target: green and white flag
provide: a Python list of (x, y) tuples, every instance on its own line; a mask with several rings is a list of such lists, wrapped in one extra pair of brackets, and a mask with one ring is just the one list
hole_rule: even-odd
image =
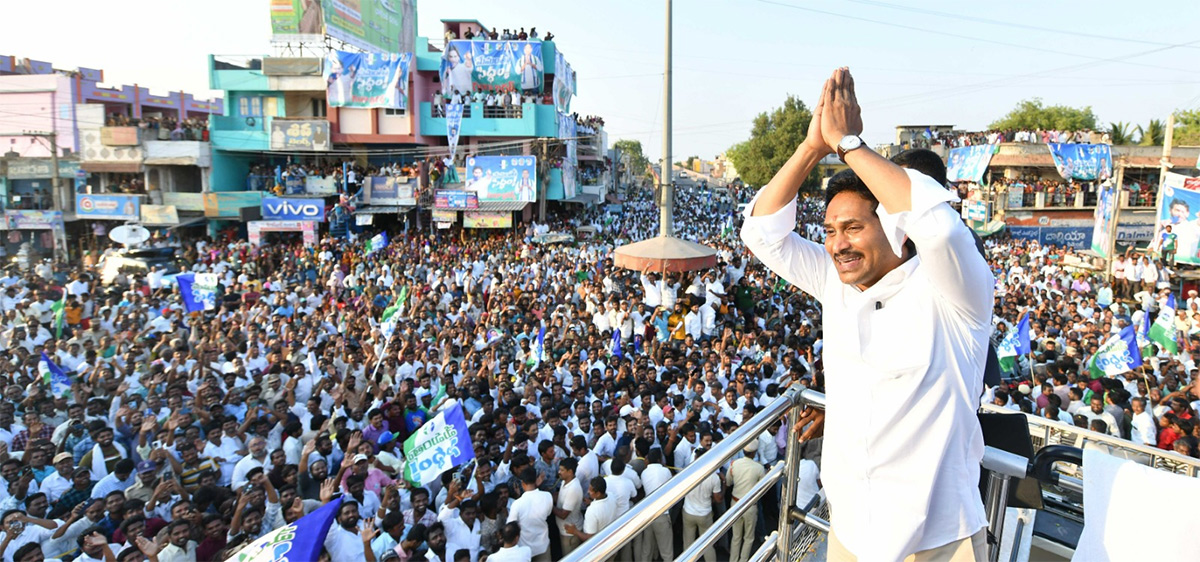
[(1017, 360), (1020, 355), (1030, 353), (1031, 349), (1030, 336), (1030, 324), (1028, 315), (1025, 315), (1016, 326), (1009, 330), (997, 349), (997, 355), (1002, 372), (1015, 373), (1017, 368)]
[(1159, 312), (1154, 323), (1148, 331), (1148, 338), (1159, 345), (1172, 356), (1178, 354), (1178, 335), (1175, 320), (1175, 298), (1172, 293), (1168, 298), (1166, 304)]
[(404, 478), (410, 483), (416, 486), (424, 486), (436, 480), (446, 471), (469, 461), (475, 457), (473, 445), (460, 402), (455, 404), (420, 426), (403, 444), (403, 454), (405, 458)]
[(1132, 326), (1127, 326), (1121, 332), (1110, 337), (1097, 351), (1091, 358), (1088, 363), (1090, 378), (1095, 379), (1103, 377), (1115, 377), (1133, 370), (1143, 365), (1143, 358), (1137, 346), (1135, 331)]
[(65, 325), (65, 300), (67, 295), (65, 289), (59, 301), (55, 302), (51, 307), (51, 311), (53, 312), (53, 321), (55, 329), (55, 338), (61, 338), (64, 325)]

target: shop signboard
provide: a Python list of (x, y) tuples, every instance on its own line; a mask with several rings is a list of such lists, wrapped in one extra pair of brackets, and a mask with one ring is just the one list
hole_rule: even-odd
[(140, 209), (141, 201), (139, 195), (81, 194), (76, 194), (76, 215), (81, 218), (96, 220), (139, 220), (141, 216)]

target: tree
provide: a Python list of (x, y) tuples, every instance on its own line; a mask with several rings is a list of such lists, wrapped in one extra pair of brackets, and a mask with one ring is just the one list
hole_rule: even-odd
[[(740, 178), (749, 185), (758, 186), (765, 185), (791, 156), (805, 138), (812, 116), (811, 112), (800, 99), (789, 95), (782, 106), (760, 114), (754, 118), (749, 139), (734, 145), (726, 154), (738, 171)], [(815, 168), (800, 188), (814, 192), (820, 185), (819, 173)]]
[(622, 139), (615, 142), (613, 146), (621, 153), (630, 155), (630, 172), (635, 176), (641, 176), (645, 174), (649, 161), (644, 154), (640, 140)]
[(1141, 134), (1141, 139), (1139, 144), (1143, 146), (1162, 146), (1165, 139), (1165, 124), (1160, 120), (1156, 119), (1152, 119), (1144, 129), (1139, 125), (1138, 130)]
[(1050, 106), (1045, 106), (1040, 98), (1034, 98), (1030, 100), (1022, 100), (1015, 108), (1002, 118), (992, 123), (989, 128), (998, 130), (1009, 129), (1049, 129), (1075, 131), (1087, 129), (1096, 130), (1097, 119), (1090, 106), (1082, 108), (1074, 108), (1060, 105)]
[(1179, 110), (1174, 113), (1175, 119), (1175, 128), (1173, 134), (1173, 144), (1177, 146), (1195, 146), (1200, 145), (1200, 109), (1196, 110)]
[(1129, 145), (1134, 144), (1133, 137), (1134, 128), (1132, 128), (1130, 124), (1123, 122), (1110, 123), (1110, 132), (1111, 144), (1115, 146), (1122, 145)]
[(696, 159), (699, 158), (696, 156), (689, 156), (685, 163), (685, 168), (692, 171)]

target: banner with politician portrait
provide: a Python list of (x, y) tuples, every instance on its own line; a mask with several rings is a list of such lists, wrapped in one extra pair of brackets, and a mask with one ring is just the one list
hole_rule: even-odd
[(1098, 189), (1097, 204), (1094, 216), (1095, 221), (1093, 231), (1091, 249), (1104, 259), (1109, 258), (1110, 233), (1114, 217), (1114, 212), (1118, 195), (1114, 187), (1110, 184), (1104, 184)]
[(358, 53), (342, 51), (331, 51), (325, 58), (322, 73), (327, 85), (327, 98), (330, 105), (340, 107), (408, 109), (408, 77), (412, 53)]
[(553, 102), (557, 111), (563, 113), (569, 113), (570, 102), (575, 90), (575, 74), (570, 64), (567, 63), (561, 52), (555, 51), (555, 62), (553, 86)]
[(532, 202), (537, 198), (536, 156), (471, 156), (466, 159), (466, 169), (465, 190), (476, 193), (480, 201), (517, 201)]
[(1112, 176), (1112, 161), (1110, 144), (1083, 144), (1047, 143), (1056, 168), (1060, 175), (1066, 179), (1093, 180), (1104, 181)]
[(541, 45), (540, 41), (493, 41), (453, 40), (448, 43), (443, 54), (440, 71), (440, 77), (443, 95), (451, 95), (455, 92), (467, 92), (475, 90), (504, 92), (541, 90), (544, 78)]
[(461, 130), (461, 126), (464, 110), (464, 104), (460, 103), (451, 103), (445, 105), (445, 114), (447, 129), (447, 139), (451, 160), (455, 158)]
[(1175, 262), (1185, 264), (1200, 265), (1200, 193), (1200, 178), (1192, 178), (1168, 171), (1164, 178), (1159, 206), (1156, 213), (1154, 241), (1156, 245), (1169, 225), (1176, 238), (1176, 249)]
[(995, 149), (997, 145), (977, 145), (950, 149), (947, 164), (947, 180), (951, 182), (968, 182), (981, 183), (986, 172)]

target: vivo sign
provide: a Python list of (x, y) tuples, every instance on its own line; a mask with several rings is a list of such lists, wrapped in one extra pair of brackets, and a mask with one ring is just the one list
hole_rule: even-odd
[(263, 219), (270, 220), (292, 220), (323, 221), (325, 208), (323, 199), (298, 199), (270, 197), (264, 197), (261, 204)]

